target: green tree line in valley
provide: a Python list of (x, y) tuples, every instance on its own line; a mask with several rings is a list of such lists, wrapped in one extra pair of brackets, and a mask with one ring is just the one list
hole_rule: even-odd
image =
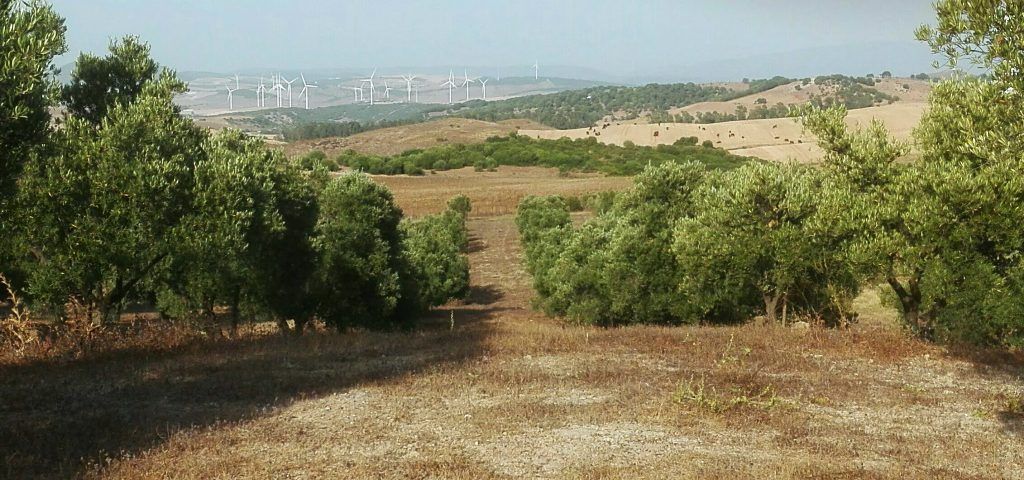
[(706, 141), (699, 145), (697, 137), (685, 137), (671, 145), (648, 147), (637, 146), (628, 141), (625, 147), (600, 143), (593, 137), (575, 140), (565, 138), (557, 140), (536, 139), (516, 134), (505, 137), (493, 137), (481, 144), (460, 144), (440, 146), (422, 150), (411, 150), (395, 156), (379, 156), (351, 151), (344, 152), (330, 160), (321, 152), (314, 151), (299, 159), (298, 163), (306, 166), (325, 161), (330, 167), (341, 166), (372, 174), (405, 174), (418, 175), (428, 170), (441, 171), (472, 166), (478, 170), (491, 170), (503, 165), (552, 167), (564, 171), (601, 172), (612, 175), (634, 175), (648, 165), (669, 162), (695, 161), (716, 169), (729, 169), (751, 160), (747, 157), (736, 156)]
[(919, 29), (918, 37), (949, 57), (951, 65), (966, 56), (992, 71), (988, 78), (956, 77), (936, 84), (929, 107), (915, 135), (920, 158), (905, 162), (908, 145), (892, 139), (879, 121), (862, 130), (851, 130), (844, 122), (845, 106), (811, 110), (802, 120), (826, 153), (823, 167), (751, 162), (731, 171), (715, 172), (695, 163), (654, 165), (638, 176), (633, 189), (618, 196), (612, 207), (578, 227), (572, 224), (564, 198), (531, 196), (521, 203), (517, 217), (528, 269), (532, 273), (539, 307), (578, 323), (609, 325), (636, 323), (729, 323), (762, 314), (769, 322), (796, 315), (838, 325), (856, 319), (850, 303), (864, 285), (880, 284), (910, 330), (922, 338), (946, 342), (1020, 347), (1024, 342), (1024, 213), (1019, 207), (1024, 200), (1024, 97), (1024, 51), (1020, 29), (1006, 19), (1019, 18), (1022, 11), (1007, 3), (944, 1), (938, 2), (938, 25)]
[[(151, 57), (149, 46), (133, 36), (112, 42), (107, 56), (80, 55), (67, 86), (58, 86), (52, 79), (52, 59), (64, 51), (64, 21), (47, 5), (0, 0), (0, 75), (4, 85), (0, 107), (0, 181), (0, 271), (36, 314), (59, 324), (73, 317), (100, 325), (116, 322), (127, 305), (144, 305), (171, 319), (214, 317), (216, 308), (228, 310), (233, 326), (246, 319), (275, 320), (284, 331), (301, 332), (311, 319), (319, 319), (335, 329), (410, 327), (423, 311), (467, 294), (466, 217), (470, 209), (467, 198), (456, 198), (448, 212), (415, 220), (404, 219), (390, 192), (359, 172), (332, 177), (321, 164), (305, 171), (258, 140), (231, 129), (212, 134), (181, 115), (171, 98), (186, 88), (173, 71), (160, 67)], [(66, 110), (57, 127), (48, 114), (57, 105)]]

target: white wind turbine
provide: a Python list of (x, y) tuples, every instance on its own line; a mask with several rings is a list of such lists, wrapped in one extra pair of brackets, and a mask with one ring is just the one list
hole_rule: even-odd
[(236, 86), (233, 90), (230, 86), (226, 86), (228, 94), (229, 110), (233, 110), (233, 93), (239, 89), (239, 84), (238, 77), (239, 76), (235, 75)]
[(362, 86), (358, 86), (360, 87), (350, 87), (353, 89), (354, 97), (354, 102), (358, 102), (362, 100), (363, 93), (363, 89)]
[(485, 100), (487, 99), (486, 94), (486, 83), (490, 80), (486, 78), (478, 78), (477, 81), (481, 84), (482, 88), (482, 99)]
[(418, 98), (419, 89), (419, 85), (418, 84), (414, 86), (415, 96), (415, 103), (419, 103)]
[(453, 90), (455, 86), (454, 77), (453, 73), (450, 69), (450, 73), (448, 81), (440, 85), (443, 87), (448, 86), (449, 88), (449, 104), (453, 104)]
[(292, 101), (292, 84), (300, 79), (297, 77), (291, 80), (282, 79), (285, 84), (287, 84), (287, 91), (288, 107), (290, 108), (293, 106)]
[(384, 98), (388, 101), (390, 101), (390, 90), (391, 90), (387, 82), (386, 78), (382, 78), (384, 85), (385, 88), (384, 93)]
[(376, 67), (371, 74), (369, 78), (362, 80), (363, 83), (369, 83), (370, 97), (369, 102), (372, 106), (374, 103), (374, 96), (375, 90), (373, 81), (376, 71)]
[(267, 90), (265, 86), (263, 77), (261, 77), (259, 85), (256, 89), (257, 99), (257, 107), (265, 107), (265, 95)]
[(538, 80), (539, 78), (539, 64), (536, 60), (534, 64), (532, 67), (535, 71), (535, 80)]
[(310, 90), (308, 89), (315, 88), (319, 88), (315, 85), (312, 85), (307, 83), (305, 79), (303, 74), (300, 74), (300, 77), (303, 84), (303, 89), (300, 91), (299, 98), (305, 97), (305, 109), (309, 110), (309, 104)]
[(474, 82), (475, 80), (469, 78), (467, 73), (469, 72), (465, 71), (464, 72), (465, 79), (461, 86), (464, 86), (466, 89), (466, 101), (470, 100), (470, 84)]
[(281, 79), (279, 74), (274, 76), (274, 84), (271, 91), (276, 93), (276, 99), (277, 107), (279, 108), (283, 106), (283, 102), (282, 95), (284, 88), (281, 83)]
[(407, 75), (400, 76), (407, 84), (407, 102), (412, 102), (412, 81), (416, 79), (416, 76), (409, 74), (411, 75), (405, 76)]

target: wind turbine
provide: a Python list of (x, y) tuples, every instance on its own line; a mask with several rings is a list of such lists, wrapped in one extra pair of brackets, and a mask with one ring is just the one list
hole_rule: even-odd
[(481, 83), (482, 89), (482, 99), (486, 101), (486, 83), (490, 80), (486, 78), (478, 78), (477, 81)]
[(416, 76), (410, 74), (410, 75), (406, 76), (406, 75), (401, 76), (402, 79), (406, 81), (407, 85), (407, 102), (412, 102), (412, 81), (416, 79)]
[(282, 94), (284, 90), (284, 88), (281, 83), (281, 79), (279, 74), (274, 76), (274, 84), (270, 91), (276, 92), (276, 98), (277, 107), (279, 108), (283, 106)]
[(448, 86), (449, 88), (449, 104), (453, 104), (453, 89), (455, 86), (453, 73), (450, 69), (450, 73), (448, 81), (440, 85), (443, 87)]
[(418, 103), (419, 103), (418, 98), (419, 89), (419, 85), (418, 84), (414, 86), (415, 94), (415, 102)]
[(369, 78), (362, 80), (363, 83), (368, 83), (370, 91), (370, 99), (369, 101), (370, 105), (374, 105), (374, 96), (375, 90), (373, 81), (376, 71), (375, 67)]
[(291, 108), (292, 106), (292, 84), (300, 79), (297, 77), (289, 81), (289, 80), (285, 79), (281, 79), (287, 84), (287, 89), (288, 107)]
[(309, 99), (310, 93), (309, 89), (314, 88), (319, 88), (315, 85), (311, 85), (306, 82), (303, 74), (299, 74), (303, 84), (303, 88), (300, 92), (299, 97), (301, 98), (305, 95), (305, 109), (309, 110)]
[(228, 94), (229, 110), (233, 110), (233, 93), (239, 89), (238, 75), (235, 75), (236, 85), (235, 89), (231, 89), (230, 86), (226, 86)]
[(354, 102), (358, 102), (362, 100), (363, 89), (360, 85), (359, 87), (350, 87), (353, 89), (354, 95)]
[(466, 101), (470, 100), (470, 84), (476, 80), (474, 80), (469, 78), (468, 76), (468, 72), (464, 71), (465, 80), (461, 86), (465, 86), (466, 88)]
[(532, 67), (535, 71), (535, 80), (539, 80), (539, 64), (536, 60), (534, 64)]
[(264, 84), (264, 80), (261, 76), (260, 82), (256, 90), (257, 98), (257, 107), (265, 107), (265, 100), (266, 88)]
[(391, 90), (387, 82), (386, 78), (382, 78), (384, 85), (385, 89), (384, 94), (384, 98), (388, 101), (390, 101), (390, 90)]

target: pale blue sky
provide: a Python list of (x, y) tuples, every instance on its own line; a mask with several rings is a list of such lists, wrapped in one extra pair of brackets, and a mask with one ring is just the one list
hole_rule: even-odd
[[(916, 53), (927, 52), (926, 46), (912, 46), (914, 27), (934, 19), (930, 0), (738, 0), (734, 1), (646, 0), (496, 0), (370, 1), (162, 0), (52, 0), (56, 9), (68, 19), (69, 61), (80, 51), (102, 51), (111, 37), (136, 33), (152, 44), (157, 60), (179, 70), (233, 71), (238, 69), (267, 67), (297, 69), (376, 66), (527, 65), (538, 59), (543, 65), (571, 65), (626, 75), (635, 75), (708, 62), (821, 47), (875, 45), (901, 42)], [(879, 47), (877, 55), (884, 56), (890, 47)]]

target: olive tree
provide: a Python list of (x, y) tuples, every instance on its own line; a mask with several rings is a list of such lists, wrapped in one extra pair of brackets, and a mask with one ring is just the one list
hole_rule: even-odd
[[(460, 200), (456, 202), (449, 202), (450, 208), (441, 214), (431, 215), (417, 219), (403, 221), (402, 225), (405, 253), (418, 286), (420, 307), (424, 309), (444, 304), (451, 300), (465, 297), (469, 292), (469, 260), (464, 254), (466, 233), (465, 218), (461, 210), (455, 210), (450, 207), (469, 207)], [(461, 196), (453, 199), (466, 198)]]
[(166, 263), (182, 233), (183, 219), (191, 212), (196, 162), (204, 158), (204, 131), (179, 115), (171, 99), (174, 84), (149, 83), (134, 103), (115, 105), (97, 127), (73, 116), (55, 136), (53, 155), (31, 158), (19, 183), (19, 200), (25, 220), (33, 226), (25, 230), (19, 243), (25, 255), (30, 293), (42, 303), (57, 307), (74, 298), (86, 306), (90, 314), (106, 320), (153, 278), (154, 273)]
[(607, 216), (615, 220), (603, 222), (610, 227), (608, 243), (604, 244), (605, 258), (602, 267), (605, 284), (609, 286), (608, 292), (612, 322), (620, 324), (643, 323), (673, 324), (694, 322), (698, 319), (688, 296), (680, 294), (677, 287), (686, 273), (675, 260), (672, 250), (674, 228), (677, 221), (696, 214), (696, 197), (702, 186), (715, 178), (702, 165), (694, 163), (665, 163), (657, 166), (649, 167), (637, 176), (633, 187), (619, 196)]
[(62, 94), (64, 104), (69, 114), (86, 120), (97, 126), (115, 105), (131, 103), (142, 93), (147, 84), (159, 80), (177, 93), (185, 91), (185, 84), (176, 78), (173, 72), (162, 68), (150, 57), (150, 46), (134, 36), (128, 36), (110, 43), (108, 56), (98, 57), (89, 53), (80, 54), (71, 75), (71, 82), (64, 87)]
[(706, 187), (699, 198), (695, 217), (681, 219), (676, 227), (674, 251), (684, 273), (679, 288), (702, 307), (704, 315), (730, 313), (734, 319), (753, 311), (761, 311), (772, 323), (792, 311), (832, 318), (846, 314), (846, 303), (857, 290), (855, 277), (836, 249), (837, 238), (823, 227), (830, 223), (817, 221), (820, 184), (817, 172), (807, 167), (766, 163), (750, 163), (725, 175), (719, 185)]
[(351, 327), (384, 328), (407, 325), (412, 316), (418, 311), (416, 286), (405, 257), (399, 225), (403, 214), (394, 202), (391, 193), (362, 174), (346, 174), (330, 181), (319, 196), (319, 218), (315, 228), (314, 246), (317, 253), (317, 267), (313, 281), (317, 315), (327, 324), (340, 330)]
[(52, 105), (57, 90), (52, 78), (54, 57), (66, 51), (64, 21), (51, 8), (38, 1), (26, 3), (16, 0), (0, 0), (0, 237), (5, 239), (0, 245), (0, 271), (11, 275), (13, 238), (16, 226), (24, 223), (17, 219), (17, 213), (11, 201), (15, 194), (16, 180), (22, 170), (24, 162), (31, 156), (39, 154), (50, 133), (50, 118), (48, 107)]

